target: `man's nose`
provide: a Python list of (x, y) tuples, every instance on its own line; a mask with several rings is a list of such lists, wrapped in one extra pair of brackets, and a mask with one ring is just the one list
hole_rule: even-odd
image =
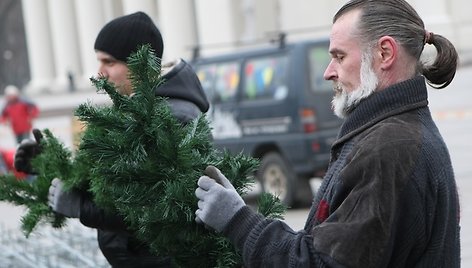
[(101, 76), (107, 77), (108, 75), (106, 69), (103, 64), (100, 64), (98, 68), (97, 73)]
[(333, 60), (331, 60), (326, 69), (324, 73), (324, 79), (327, 80), (334, 80), (336, 76), (336, 74), (335, 70), (333, 66)]

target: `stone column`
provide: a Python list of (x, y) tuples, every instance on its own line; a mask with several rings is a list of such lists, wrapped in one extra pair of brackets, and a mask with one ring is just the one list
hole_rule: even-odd
[(104, 10), (104, 15), (105, 21), (109, 21), (123, 14), (123, 8), (122, 3), (121, 1), (111, 0), (101, 0), (103, 4)]
[(53, 45), (54, 49), (54, 55), (56, 74), (56, 82), (54, 86), (52, 86), (52, 91), (61, 91), (63, 92), (76, 90), (75, 79), (82, 74), (80, 58), (80, 49), (77, 34), (76, 16), (74, 10), (73, 0), (49, 0), (49, 10)]
[[(155, 0), (142, 0), (138, 1), (134, 0), (122, 0), (124, 14), (128, 14), (133, 13), (138, 11), (142, 11), (149, 15), (157, 24), (157, 17), (156, 19), (157, 11), (157, 6)], [(177, 1), (169, 1), (175, 3), (180, 1), (181, 0)]]
[(49, 91), (55, 77), (54, 61), (54, 57), (52, 49), (51, 36), (48, 17), (47, 2), (46, 0), (22, 0), (23, 14), (24, 19), (30, 70), (31, 76), (31, 80), (25, 89), (26, 94), (36, 94), (40, 92)]
[[(203, 46), (201, 50), (201, 55), (208, 55), (231, 51), (236, 46), (236, 42), (240, 40), (241, 32), (236, 22), (240, 16), (239, 1), (225, 0), (207, 0), (205, 1), (195, 1), (196, 18), (199, 36), (198, 37), (199, 43)], [(217, 10), (217, 12), (211, 12), (211, 10)]]
[(78, 36), (82, 62), (83, 71), (81, 75), (77, 80), (79, 90), (90, 90), (94, 87), (90, 84), (89, 78), (97, 74), (98, 66), (94, 49), (94, 43), (98, 33), (105, 24), (106, 22), (104, 15), (104, 9), (101, 1), (89, 0), (74, 0), (77, 20)]
[(193, 46), (198, 45), (198, 28), (196, 22), (194, 0), (169, 1), (163, 0), (158, 0), (158, 15), (160, 23), (159, 27), (163, 36), (164, 44), (164, 50), (163, 61), (179, 58), (190, 59), (193, 53)]

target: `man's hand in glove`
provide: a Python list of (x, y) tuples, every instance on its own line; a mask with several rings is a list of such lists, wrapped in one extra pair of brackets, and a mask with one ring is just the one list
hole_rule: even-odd
[(196, 197), (199, 199), (198, 204), (198, 208), (195, 213), (197, 223), (203, 223), (212, 228), (218, 232), (222, 232), (232, 218), (241, 208), (245, 206), (245, 203), (228, 179), (214, 166), (208, 166), (204, 172), (207, 176), (200, 177), (198, 181), (198, 187), (195, 192)]
[(54, 178), (51, 183), (49, 190), (48, 199), (48, 203), (54, 212), (58, 213), (70, 218), (80, 218), (81, 195), (76, 191), (72, 189), (70, 191), (66, 191), (63, 189), (64, 185), (62, 181), (58, 178)]
[(43, 136), (39, 129), (33, 129), (33, 135), (35, 140), (30, 139), (26, 139), (21, 142), (18, 147), (15, 153), (14, 160), (14, 165), (16, 170), (24, 172), (30, 174), (37, 174), (33, 169), (31, 164), (31, 160), (41, 152), (40, 142)]

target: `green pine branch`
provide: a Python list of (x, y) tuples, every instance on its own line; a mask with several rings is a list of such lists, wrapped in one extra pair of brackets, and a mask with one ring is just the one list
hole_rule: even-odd
[[(208, 165), (214, 165), (224, 173), (241, 195), (245, 194), (253, 181), (252, 175), (258, 166), (258, 161), (242, 154), (233, 155), (214, 149), (211, 140), (211, 129), (204, 115), (183, 126), (173, 115), (165, 98), (155, 96), (154, 89), (163, 82), (160, 73), (160, 62), (149, 46), (143, 46), (128, 61), (134, 93), (131, 97), (118, 94), (114, 87), (103, 77), (90, 79), (98, 91), (108, 93), (113, 103), (111, 107), (95, 106), (89, 103), (81, 104), (74, 113), (86, 126), (77, 151), (74, 155), (66, 149), (46, 130), (42, 153), (32, 163), (39, 174), (38, 179), (29, 186), (19, 182), (11, 183), (12, 195), (0, 195), (0, 199), (15, 202), (19, 205), (29, 205), (30, 214), (23, 224), (31, 232), (35, 226), (45, 219), (59, 227), (64, 219), (53, 214), (47, 207), (47, 190), (52, 179), (58, 177), (64, 180), (66, 187), (78, 187), (91, 192), (98, 206), (106, 210), (121, 214), (139, 239), (149, 244), (153, 251), (162, 255), (173, 256), (174, 265), (184, 267), (233, 267), (241, 264), (241, 257), (227, 239), (195, 222), (195, 211), (197, 207), (197, 199), (194, 194), (197, 181)], [(263, 195), (259, 204), (259, 211), (267, 217), (282, 218), (285, 208), (275, 196)]]
[(72, 177), (72, 163), (70, 162), (71, 152), (65, 148), (63, 144), (53, 137), (52, 133), (47, 128), (44, 132), (44, 138), (41, 143), (42, 149), (42, 153), (35, 158), (32, 163), (36, 171), (38, 171), (38, 175), (32, 184), (24, 180), (19, 180), (13, 175), (8, 175), (0, 176), (0, 200), (5, 201), (20, 206), (26, 207), (26, 213), (21, 219), (21, 227), (24, 233), (28, 237), (33, 232), (40, 223), (48, 223), (57, 228), (62, 227), (65, 223), (65, 218), (54, 213), (48, 206), (48, 199), (47, 199), (50, 183), (56, 177)]

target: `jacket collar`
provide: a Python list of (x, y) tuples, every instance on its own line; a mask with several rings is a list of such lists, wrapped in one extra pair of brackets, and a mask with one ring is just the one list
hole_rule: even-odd
[(393, 85), (381, 91), (375, 93), (360, 102), (356, 108), (350, 113), (341, 127), (338, 138), (332, 146), (342, 143), (382, 120), (388, 117), (421, 107), (428, 106), (427, 95), (427, 90), (423, 76), (418, 76), (411, 79)]

